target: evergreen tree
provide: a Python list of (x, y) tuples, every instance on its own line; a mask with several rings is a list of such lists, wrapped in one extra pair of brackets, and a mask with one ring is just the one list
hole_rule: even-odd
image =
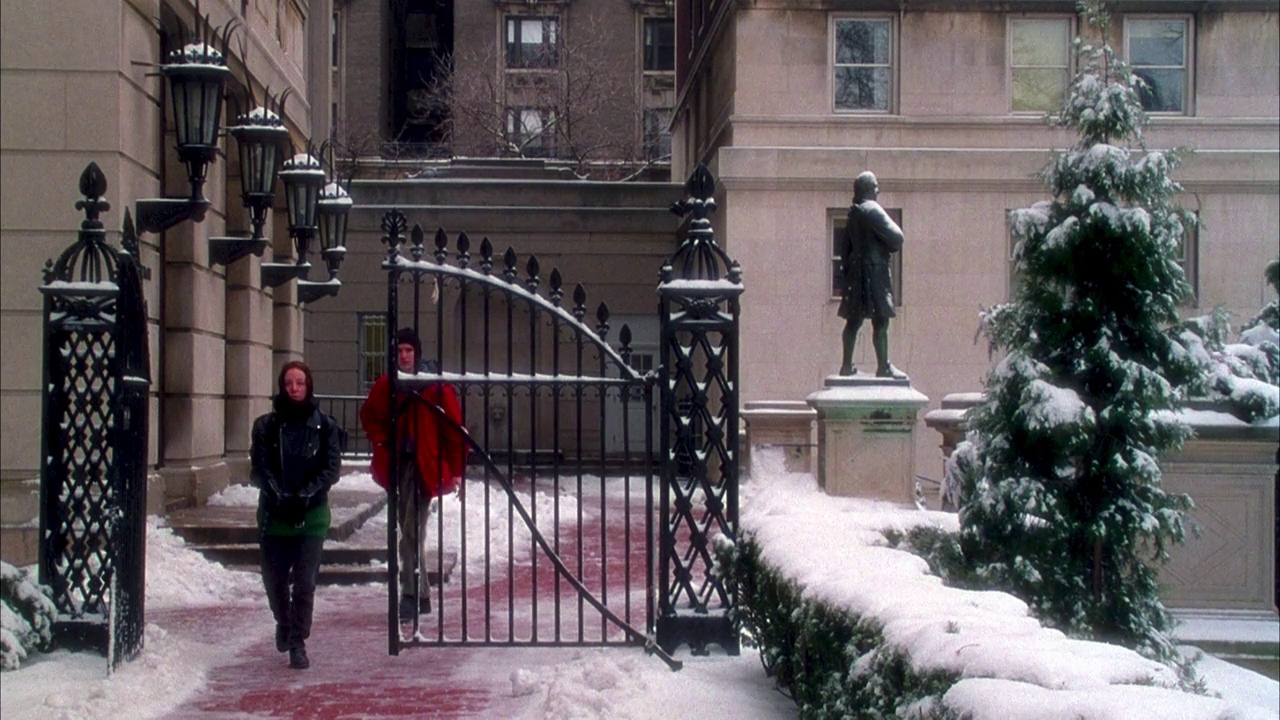
[(1099, 41), (1093, 45), (1077, 39), (1080, 67), (1056, 123), (1075, 129), (1079, 141), (1053, 159), (1041, 173), (1054, 198), (1011, 213), (1016, 263), (1023, 279), (1013, 301), (983, 313), (982, 328), (994, 348), (1007, 353), (987, 377), (987, 400), (969, 416), (970, 446), (959, 451), (961, 541), (967, 563), (978, 576), (1027, 600), (1039, 618), (1073, 635), (1124, 643), (1160, 660), (1172, 662), (1176, 652), (1167, 634), (1172, 620), (1158, 597), (1157, 566), (1168, 558), (1167, 544), (1183, 540), (1183, 515), (1191, 500), (1163, 491), (1158, 457), (1179, 446), (1189, 431), (1172, 414), (1196, 368), (1169, 328), (1179, 320), (1177, 308), (1191, 290), (1174, 256), (1185, 232), (1196, 218), (1172, 202), (1181, 187), (1169, 178), (1178, 158), (1171, 152), (1147, 151), (1141, 140), (1146, 119), (1135, 90), (1142, 84), (1106, 43), (1108, 19), (1098, 0), (1084, 0), (1078, 8)]

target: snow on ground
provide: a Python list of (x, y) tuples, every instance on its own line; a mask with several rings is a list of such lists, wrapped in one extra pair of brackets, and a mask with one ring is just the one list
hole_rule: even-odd
[[(146, 623), (142, 655), (108, 676), (105, 658), (95, 654), (60, 651), (33, 657), (19, 669), (0, 676), (0, 715), (7, 719), (84, 720), (157, 717), (172, 710), (201, 687), (209, 669), (231, 660), (241, 649), (271, 632), (269, 616), (259, 612), (241, 614), (257, 621), (263, 630), (222, 632), (214, 644), (201, 637), (184, 637), (154, 623)], [(147, 528), (147, 610), (150, 615), (164, 610), (207, 606), (231, 606), (257, 610), (266, 605), (259, 578), (254, 574), (230, 571), (187, 548), (182, 540), (151, 516)]]
[[(927, 522), (952, 527), (954, 516), (903, 510), (888, 505), (828, 497), (818, 492), (810, 477), (763, 471), (758, 460), (756, 478), (743, 486), (743, 520), (770, 548), (769, 561), (787, 565), (817, 594), (863, 612), (876, 612), (891, 620), (885, 632), (893, 641), (916, 652), (924, 665), (986, 672), (961, 684), (947, 697), (957, 706), (980, 707), (985, 718), (998, 708), (1008, 718), (1057, 718), (1068, 707), (1092, 718), (1150, 717), (1159, 704), (1183, 699), (1162, 689), (1133, 686), (1117, 707), (1105, 705), (1114, 680), (1141, 676), (1165, 683), (1164, 671), (1122, 650), (1064, 639), (1026, 619), (1024, 605), (1007, 595), (953, 591), (924, 575), (920, 560), (876, 545), (879, 529)], [(153, 518), (148, 521), (147, 585), (149, 622), (143, 654), (108, 678), (103, 657), (61, 651), (37, 657), (1, 676), (0, 713), (6, 720), (95, 720), (163, 717), (199, 690), (212, 669), (228, 663), (246, 646), (271, 635), (271, 622), (257, 575), (230, 571), (206, 560)], [(757, 653), (745, 648), (740, 656), (692, 657), (681, 651), (684, 669), (676, 673), (634, 649), (530, 649), (506, 657), (534, 658), (537, 662), (492, 663), (491, 687), (514, 701), (528, 699), (518, 720), (588, 718), (645, 719), (687, 715), (691, 696), (703, 707), (731, 709), (736, 720), (795, 718), (796, 709), (764, 675)], [(1226, 699), (1186, 697), (1170, 718), (1280, 717), (1280, 684), (1210, 657), (1199, 666), (1212, 691)], [(186, 608), (216, 607), (227, 625), (219, 627), (215, 643), (195, 629), (164, 624)], [(995, 625), (1002, 634), (1017, 633), (1034, 643), (1032, 652), (1010, 644), (974, 650)], [(256, 504), (256, 491), (231, 489), (217, 503)], [(835, 566), (854, 573), (833, 572), (823, 559), (827, 548), (841, 556)], [(385, 532), (385, 514), (379, 513), (365, 531), (370, 533)], [(372, 481), (356, 473), (341, 480), (354, 489)], [(1048, 689), (1036, 683), (1082, 688), (1074, 693)], [(1029, 702), (1056, 698), (1053, 712)], [(957, 624), (959, 633), (934, 632), (949, 622)], [(342, 593), (369, 591), (372, 587), (342, 589)]]

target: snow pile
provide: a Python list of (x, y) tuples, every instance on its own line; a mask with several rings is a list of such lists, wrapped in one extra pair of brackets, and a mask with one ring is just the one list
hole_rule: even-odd
[[(163, 526), (160, 518), (148, 516), (146, 570), (147, 575), (146, 600), (148, 610), (229, 604), (262, 595), (261, 581), (258, 575), (230, 570), (217, 563), (210, 563), (201, 554), (186, 547), (186, 543), (170, 529)], [(164, 578), (159, 583), (155, 578)]]
[(1229, 717), (1273, 717), (1257, 707), (1237, 706), (1219, 699), (1190, 695), (1175, 689), (1179, 678), (1167, 667), (1122, 647), (1071, 639), (1031, 618), (1025, 603), (1005, 593), (969, 591), (945, 587), (920, 557), (888, 547), (883, 531), (925, 525), (956, 530), (955, 515), (908, 509), (876, 501), (828, 496), (819, 491), (812, 476), (786, 473), (776, 453), (761, 454), (762, 479), (744, 485), (742, 525), (759, 546), (764, 560), (803, 588), (806, 598), (839, 608), (879, 625), (889, 648), (905, 653), (918, 673), (945, 672), (962, 679), (943, 699), (943, 704), (969, 718), (1072, 718), (1164, 717), (1190, 720)]

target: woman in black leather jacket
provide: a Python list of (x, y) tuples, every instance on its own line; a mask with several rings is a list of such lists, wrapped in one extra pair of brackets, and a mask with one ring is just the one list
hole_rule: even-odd
[(311, 665), (304, 646), (311, 629), (315, 590), (323, 543), (331, 521), (327, 492), (339, 477), (341, 454), (339, 430), (333, 418), (320, 412), (314, 394), (311, 372), (305, 363), (295, 361), (284, 364), (278, 379), (279, 393), (273, 400), (273, 411), (256, 419), (252, 429), (251, 480), (260, 490), (257, 518), (261, 545), (262, 574), (269, 605), (276, 622), (276, 650), (289, 652), (289, 667), (303, 670)]

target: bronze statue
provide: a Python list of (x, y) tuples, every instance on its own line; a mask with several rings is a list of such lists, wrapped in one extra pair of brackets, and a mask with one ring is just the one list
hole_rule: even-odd
[(843, 295), (838, 314), (847, 321), (842, 337), (843, 353), (839, 374), (847, 377), (857, 372), (852, 363), (855, 339), (864, 319), (871, 318), (878, 377), (904, 378), (903, 374), (891, 365), (888, 358), (888, 330), (890, 318), (896, 315), (893, 302), (890, 254), (901, 250), (904, 240), (902, 230), (876, 201), (879, 186), (873, 173), (866, 171), (857, 176), (854, 185), (854, 196), (840, 245), (841, 271), (843, 282)]

